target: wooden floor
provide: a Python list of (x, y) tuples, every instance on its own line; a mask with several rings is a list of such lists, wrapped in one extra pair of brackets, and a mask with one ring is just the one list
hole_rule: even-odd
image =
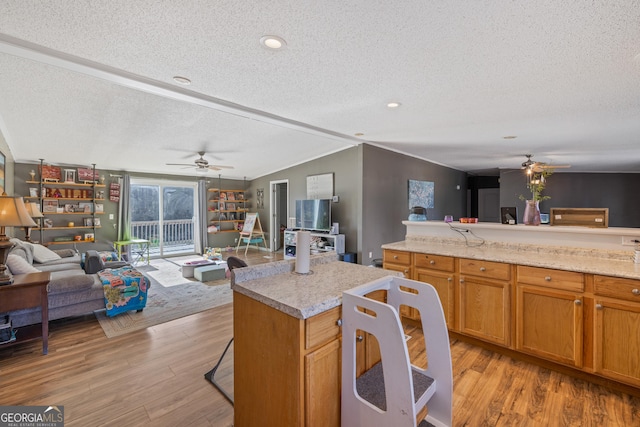
[[(37, 341), (0, 350), (0, 405), (64, 405), (66, 426), (233, 426), (233, 408), (203, 376), (212, 367), (232, 335), (232, 308), (230, 304), (204, 312), (116, 338), (107, 339), (93, 315), (60, 322), (52, 322), (48, 356), (41, 355), (41, 343)], [(451, 345), (454, 376), (454, 426), (640, 426), (640, 399), (623, 394), (479, 348), (457, 340)], [(247, 260), (251, 264), (273, 261), (252, 250)]]

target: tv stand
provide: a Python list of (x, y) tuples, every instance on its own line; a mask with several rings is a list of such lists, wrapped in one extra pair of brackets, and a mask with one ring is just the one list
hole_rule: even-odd
[[(311, 231), (311, 254), (325, 252), (334, 251), (338, 254), (344, 254), (345, 250), (345, 234), (339, 234), (336, 235), (327, 233)], [(296, 232), (299, 230), (284, 230), (284, 259), (294, 259), (296, 254)]]

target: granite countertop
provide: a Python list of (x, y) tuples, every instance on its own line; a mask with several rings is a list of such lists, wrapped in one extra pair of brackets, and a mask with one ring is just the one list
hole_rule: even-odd
[(311, 256), (311, 274), (303, 275), (295, 273), (295, 260), (289, 260), (243, 268), (234, 270), (231, 287), (233, 291), (243, 294), (294, 317), (301, 319), (306, 319), (340, 305), (342, 301), (342, 292), (377, 279), (398, 273), (377, 268), (339, 261), (335, 255), (330, 256), (321, 255), (317, 257)]
[(381, 245), (383, 249), (387, 249), (482, 260), (529, 266), (549, 268), (586, 273), (634, 279), (640, 279), (640, 265), (633, 262), (632, 256), (627, 252), (602, 251), (595, 249), (586, 249), (567, 247), (549, 247), (529, 245), (507, 245), (488, 242), (481, 244), (477, 242), (472, 242), (468, 245), (424, 237)]

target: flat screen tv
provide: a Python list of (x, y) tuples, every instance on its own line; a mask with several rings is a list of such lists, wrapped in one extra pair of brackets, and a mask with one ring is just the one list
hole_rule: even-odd
[(321, 231), (329, 232), (331, 228), (331, 199), (312, 199), (310, 200), (296, 200), (296, 228), (308, 230)]

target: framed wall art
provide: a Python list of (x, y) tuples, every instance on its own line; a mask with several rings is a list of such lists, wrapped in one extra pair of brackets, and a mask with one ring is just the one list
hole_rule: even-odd
[(429, 181), (409, 180), (408, 189), (409, 209), (415, 207), (434, 208), (434, 182)]

